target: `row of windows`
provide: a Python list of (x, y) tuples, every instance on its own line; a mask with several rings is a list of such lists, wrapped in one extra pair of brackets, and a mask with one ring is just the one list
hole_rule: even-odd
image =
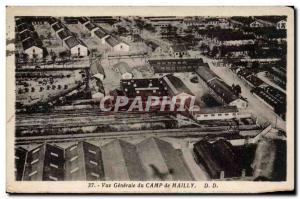
[(213, 116), (211, 117), (218, 116), (229, 116), (230, 115), (235, 116), (239, 114), (237, 113), (220, 113), (216, 114), (202, 114), (204, 115), (201, 114), (197, 116), (199, 117), (203, 116), (204, 117)]
[[(52, 85), (53, 86), (47, 85), (46, 90), (51, 90), (49, 89), (55, 90), (57, 88), (59, 90), (64, 89), (68, 89), (68, 85), (63, 85), (65, 86), (59, 85), (58, 86)], [(27, 93), (31, 91), (31, 92), (35, 92), (36, 91), (34, 87), (31, 87), (31, 89), (27, 88), (21, 89), (18, 90), (18, 94)], [(41, 92), (45, 89), (44, 87), (40, 87), (39, 92)]]

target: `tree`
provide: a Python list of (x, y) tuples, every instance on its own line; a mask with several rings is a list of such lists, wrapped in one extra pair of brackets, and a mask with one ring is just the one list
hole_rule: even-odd
[(23, 57), (22, 55), (24, 63), (27, 64), (29, 60), (29, 55), (25, 53), (23, 53)]
[(56, 59), (57, 55), (56, 57), (56, 53), (51, 50), (50, 54), (52, 62), (53, 62), (53, 66), (54, 66)]
[(50, 44), (50, 41), (52, 37), (50, 30), (47, 35), (47, 38)]
[(214, 46), (211, 51), (211, 56), (215, 57), (218, 53), (219, 51), (217, 47), (215, 46)]

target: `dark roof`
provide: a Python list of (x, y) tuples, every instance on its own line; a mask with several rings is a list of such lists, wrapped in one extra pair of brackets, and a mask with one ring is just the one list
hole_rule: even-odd
[(276, 23), (282, 20), (285, 20), (286, 22), (287, 17), (285, 16), (255, 16), (256, 19), (258, 19), (273, 23)]
[(237, 17), (231, 17), (232, 20), (242, 23), (246, 25), (249, 25), (256, 20), (253, 19), (253, 17), (241, 17), (235, 16)]
[(109, 36), (106, 40), (107, 43), (112, 47), (113, 47), (119, 44), (120, 42), (118, 38), (117, 40), (117, 38), (113, 36)]
[(30, 38), (22, 42), (23, 49), (26, 50), (34, 46), (41, 48), (42, 48), (42, 46), (40, 42), (41, 41), (34, 40), (31, 36)]
[(100, 27), (98, 27), (100, 28), (93, 33), (97, 36), (97, 37), (101, 39), (102, 38), (106, 36), (107, 35), (108, 35), (107, 31)]
[(33, 149), (27, 153), (26, 165), (23, 177), (23, 180), (32, 180), (32, 181), (36, 180), (40, 181), (47, 180), (47, 181), (52, 180), (63, 180), (64, 178), (64, 150), (61, 148), (57, 146), (47, 144), (43, 144)]
[(59, 30), (64, 28), (63, 24), (60, 22), (57, 23), (52, 26), (52, 27), (55, 32), (57, 32)]
[(255, 36), (252, 34), (243, 34), (243, 32), (239, 30), (240, 31), (233, 30), (229, 30), (225, 29), (223, 30), (217, 30), (209, 31), (208, 34), (211, 38), (216, 38), (220, 41), (224, 41), (241, 40), (251, 40), (255, 39)]
[(69, 49), (70, 47), (70, 49), (73, 48), (75, 46), (80, 45), (78, 44), (82, 44), (80, 41), (73, 36), (65, 40), (65, 42)]
[(195, 72), (206, 82), (207, 82), (215, 78), (220, 78), (208, 67), (198, 67)]
[(35, 30), (32, 24), (30, 23), (24, 23), (20, 25), (17, 27), (17, 32), (21, 32), (25, 30), (34, 31)]
[(54, 24), (55, 23), (59, 21), (55, 18), (53, 17), (52, 17), (50, 17), (48, 21), (50, 25)]
[(26, 157), (28, 151), (25, 149), (21, 147), (17, 147), (16, 149), (15, 147), (15, 169), (16, 167), (15, 176), (16, 180), (22, 180), (23, 172), (25, 167)]
[(285, 107), (286, 101), (286, 94), (275, 88), (270, 86), (260, 86), (262, 87), (257, 87), (251, 91), (257, 95), (270, 105), (275, 108), (279, 106), (280, 106), (284, 105)]
[[(63, 180), (64, 178), (64, 149), (54, 145), (46, 144), (45, 154), (44, 159), (44, 165), (43, 172), (44, 172), (43, 176), (43, 180), (54, 180), (50, 178), (52, 177), (50, 176), (57, 178), (57, 180)], [(55, 165), (58, 167), (53, 167), (53, 165)]]
[(195, 154), (198, 163), (199, 163), (204, 166), (204, 167), (212, 179), (213, 178), (219, 178), (221, 173), (222, 169), (215, 159), (212, 148), (211, 144), (205, 140), (200, 140), (200, 141), (194, 144), (194, 146), (193, 150)]
[(204, 80), (213, 91), (217, 94), (228, 104), (233, 101), (239, 98), (233, 93), (233, 92), (231, 88), (212, 71), (207, 67), (198, 67), (198, 68), (196, 71), (200, 78)]
[(88, 21), (90, 20), (86, 17), (82, 17), (77, 20), (82, 24), (83, 24)]
[(204, 108), (200, 108), (200, 109), (199, 113), (202, 114), (208, 114), (223, 113), (233, 113), (238, 112), (238, 110), (236, 106), (221, 106), (219, 107), (214, 107)]
[(32, 31), (28, 30), (27, 30), (23, 32), (19, 34), (18, 33), (20, 41), (22, 41), (26, 39), (27, 39), (27, 38), (32, 36)]
[(284, 29), (277, 29), (274, 27), (261, 27), (256, 28), (252, 28), (248, 30), (252, 32), (258, 37), (262, 37), (274, 39), (272, 38), (286, 38), (287, 34), (286, 36), (286, 30)]
[(198, 59), (149, 59), (148, 61), (151, 66), (158, 66), (160, 67), (169, 65), (177, 67), (178, 66), (191, 66), (191, 67), (196, 69), (199, 66), (203, 66), (205, 64), (202, 59), (196, 58)]
[(220, 140), (215, 141), (212, 146), (213, 146), (213, 151), (215, 159), (216, 159), (221, 167), (225, 172), (225, 177), (236, 177), (241, 175), (241, 171), (242, 169), (239, 164), (239, 161), (237, 155), (234, 150), (233, 146), (227, 141), (223, 139), (218, 139)]
[(29, 21), (22, 17), (23, 18), (18, 18), (15, 20), (16, 26), (18, 26), (24, 23), (31, 23)]
[(111, 96), (125, 96), (125, 94), (122, 90), (118, 89), (115, 89), (109, 92)]
[(232, 145), (227, 141), (223, 139), (220, 139), (212, 143), (210, 143), (204, 139), (194, 144), (194, 152), (199, 163), (203, 165), (209, 174), (213, 179), (219, 178), (221, 171), (224, 171), (224, 177), (237, 177), (241, 176), (242, 169), (239, 164), (239, 158), (236, 153)]
[(190, 95), (194, 95), (187, 86), (183, 83), (181, 79), (170, 74), (167, 75), (161, 78), (164, 80), (164, 83), (167, 87), (171, 95), (178, 95), (182, 93), (185, 93)]
[[(79, 143), (72, 145), (65, 149), (65, 179), (68, 180), (100, 180), (104, 179), (104, 171), (102, 158), (102, 154), (100, 149), (98, 146), (91, 144), (87, 142), (79, 142)], [(78, 167), (78, 171), (74, 172), (74, 171)]]
[(61, 31), (58, 33), (59, 38), (62, 40), (66, 39), (67, 37), (72, 36), (72, 33), (69, 31), (65, 29)]
[(93, 29), (97, 27), (94, 23), (89, 22), (89, 24), (88, 22), (85, 26), (88, 30), (92, 31)]
[(208, 84), (212, 90), (213, 89), (215, 93), (216, 93), (228, 104), (238, 99), (239, 97), (235, 95), (231, 88), (231, 87), (228, 86), (223, 80), (219, 79), (214, 79), (209, 82), (208, 83)]
[[(165, 90), (165, 86), (162, 84), (162, 80), (158, 78), (150, 78), (148, 79), (122, 79), (121, 82), (121, 87), (124, 92), (128, 97), (140, 96), (145, 97), (154, 95), (155, 96), (167, 96), (167, 90)], [(152, 91), (155, 90), (155, 92)]]
[(151, 48), (153, 52), (158, 46), (159, 48), (159, 45), (158, 44), (154, 42), (149, 40), (145, 40), (145, 44)]

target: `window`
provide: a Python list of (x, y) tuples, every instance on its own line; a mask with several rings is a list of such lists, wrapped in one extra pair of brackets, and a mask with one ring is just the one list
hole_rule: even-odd
[(39, 148), (35, 149), (33, 152), (32, 150), (32, 154), (33, 154), (39, 151), (41, 149)]
[(79, 170), (79, 167), (77, 167), (73, 169), (70, 171), (71, 174)]
[(53, 156), (58, 157), (58, 154), (53, 152), (51, 152), (50, 155)]
[(89, 162), (92, 164), (97, 166), (99, 164), (97, 162), (90, 160)]
[(40, 159), (36, 159), (32, 161), (31, 164), (31, 165), (37, 163), (39, 160)]
[(89, 149), (88, 152), (94, 154), (96, 154), (96, 151)]
[(225, 112), (225, 116), (228, 116), (230, 114), (226, 113)]
[(77, 145), (75, 145), (71, 147), (70, 150), (71, 151), (72, 151), (77, 148)]
[(29, 178), (30, 177), (34, 175), (37, 174), (37, 170), (34, 171), (29, 174)]
[(209, 116), (205, 114), (204, 117), (205, 117)]
[(91, 175), (97, 178), (99, 178), (99, 174), (92, 172)]
[(58, 178), (50, 175), (49, 178), (50, 179), (56, 181), (58, 180)]
[(72, 162), (76, 160), (77, 158), (78, 160), (78, 156), (77, 155), (73, 157), (70, 159), (70, 162)]
[(215, 116), (215, 114), (211, 114), (211, 116)]
[(58, 166), (58, 165), (51, 163), (50, 162), (50, 167), (56, 168), (57, 170)]
[(222, 114), (218, 114), (218, 116), (222, 116)]

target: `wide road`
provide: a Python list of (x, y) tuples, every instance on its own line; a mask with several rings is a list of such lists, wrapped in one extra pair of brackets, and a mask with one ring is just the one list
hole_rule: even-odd
[(200, 56), (203, 58), (204, 62), (207, 62), (212, 70), (213, 71), (222, 79), (229, 85), (235, 84), (239, 84), (241, 86), (242, 92), (242, 96), (247, 98), (248, 102), (248, 107), (246, 111), (250, 112), (257, 116), (258, 120), (261, 124), (266, 123), (268, 122), (272, 124), (273, 127), (279, 128), (285, 130), (286, 128), (286, 122), (281, 118), (273, 111), (268, 107), (252, 94), (251, 93), (249, 87), (234, 73), (228, 68), (224, 67), (216, 67), (212, 62), (212, 60), (204, 56)]

